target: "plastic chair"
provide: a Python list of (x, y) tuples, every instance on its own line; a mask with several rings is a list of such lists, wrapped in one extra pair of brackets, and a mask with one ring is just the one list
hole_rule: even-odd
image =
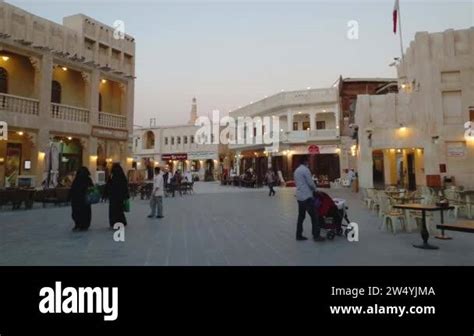
[[(389, 198), (381, 198), (381, 208), (384, 208), (382, 219), (381, 230), (385, 230), (390, 231), (395, 235), (398, 231), (402, 231), (407, 229), (406, 220), (404, 213), (392, 208)], [(399, 230), (397, 230), (397, 225), (398, 223)]]
[(372, 209), (372, 206), (374, 202), (374, 199), (375, 189), (371, 188), (367, 188), (369, 189), (366, 189), (367, 197), (364, 198), (364, 201), (368, 209)]

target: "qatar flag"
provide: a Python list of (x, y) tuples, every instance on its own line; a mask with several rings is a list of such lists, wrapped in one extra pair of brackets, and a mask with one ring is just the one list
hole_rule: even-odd
[(399, 12), (399, 0), (395, 0), (395, 2), (393, 12), (393, 33), (396, 34), (397, 32), (397, 24)]

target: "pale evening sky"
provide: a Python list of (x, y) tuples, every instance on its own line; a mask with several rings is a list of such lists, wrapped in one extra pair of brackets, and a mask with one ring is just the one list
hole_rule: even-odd
[[(151, 117), (156, 118), (159, 125), (187, 123), (192, 97), (198, 98), (198, 114), (204, 115), (216, 108), (224, 113), (281, 91), (331, 86), (341, 73), (345, 77), (395, 77), (395, 68), (387, 66), (400, 54), (399, 38), (392, 33), (392, 18), (393, 0), (363, 1), (320, 1), (314, 0), (298, 1), (179, 1), (91, 1), (47, 1), (37, 0), (33, 1), (6, 1), (37, 15), (61, 23), (64, 16), (82, 13), (111, 26), (115, 20), (124, 20), (126, 32), (136, 38), (135, 124), (147, 126)], [(452, 1), (448, 0), (416, 1), (400, 0), (404, 44), (406, 49), (417, 31), (442, 31), (449, 28), (460, 29), (474, 26), (474, 1)], [(355, 19), (359, 24), (359, 40), (347, 39), (347, 22)]]

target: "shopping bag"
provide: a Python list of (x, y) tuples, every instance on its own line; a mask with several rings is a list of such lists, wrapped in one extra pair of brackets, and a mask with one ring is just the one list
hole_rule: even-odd
[(91, 187), (89, 187), (86, 194), (86, 203), (90, 205), (92, 204), (96, 204), (100, 202), (101, 196), (99, 189), (95, 186)]
[(123, 203), (123, 206), (124, 212), (130, 212), (130, 201), (129, 199), (125, 199)]

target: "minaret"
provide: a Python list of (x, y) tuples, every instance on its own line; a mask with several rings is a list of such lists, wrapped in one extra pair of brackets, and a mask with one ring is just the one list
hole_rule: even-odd
[(192, 107), (190, 115), (190, 119), (188, 123), (188, 124), (193, 125), (194, 125), (197, 118), (197, 101), (195, 97), (192, 100)]

